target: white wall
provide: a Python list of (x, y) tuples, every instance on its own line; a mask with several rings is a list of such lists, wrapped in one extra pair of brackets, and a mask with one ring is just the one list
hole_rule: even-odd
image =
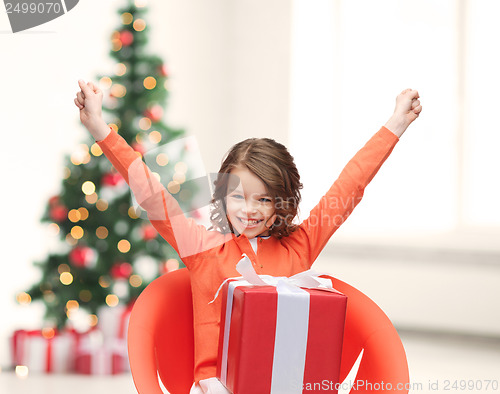
[[(24, 33), (11, 34), (6, 14), (0, 13), (0, 47), (2, 54), (0, 77), (0, 117), (4, 145), (0, 159), (2, 182), (1, 204), (3, 229), (1, 238), (3, 271), (0, 289), (0, 367), (9, 364), (7, 336), (16, 328), (40, 328), (42, 311), (38, 306), (20, 307), (14, 301), (16, 292), (26, 289), (37, 280), (39, 273), (31, 264), (59, 245), (57, 241), (39, 221), (48, 198), (59, 191), (65, 154), (70, 153), (87, 132), (79, 125), (78, 112), (73, 103), (79, 78), (92, 79), (99, 73), (112, 73), (114, 64), (108, 55), (110, 34), (119, 22), (116, 11), (125, 1), (85, 0), (65, 16)], [(288, 126), (288, 104), (290, 4), (287, 0), (273, 1), (271, 5), (266, 1), (197, 0), (183, 1), (150, 0), (149, 22), (152, 30), (150, 37), (150, 51), (164, 57), (171, 74), (170, 95), (166, 117), (170, 125), (183, 128), (198, 140), (207, 170), (217, 172), (222, 156), (234, 142), (246, 137), (269, 135), (285, 143)]]

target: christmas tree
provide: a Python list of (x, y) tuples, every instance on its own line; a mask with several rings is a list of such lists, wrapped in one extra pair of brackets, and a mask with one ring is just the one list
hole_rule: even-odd
[[(61, 241), (61, 252), (49, 254), (45, 261), (35, 263), (42, 272), (41, 280), (26, 292), (18, 294), (18, 302), (25, 303), (40, 299), (45, 305), (47, 322), (60, 328), (83, 311), (90, 327), (97, 324), (96, 310), (105, 305), (112, 306), (131, 303), (151, 281), (163, 273), (178, 267), (180, 260), (174, 250), (162, 240), (136, 204), (123, 178), (116, 172), (91, 136), (66, 158), (61, 193), (49, 200), (42, 220), (56, 231)], [(168, 92), (167, 86), (168, 72), (163, 60), (146, 52), (148, 28), (145, 18), (147, 10), (144, 2), (130, 1), (119, 12), (121, 24), (111, 35), (111, 56), (116, 62), (114, 75), (97, 77), (99, 85), (105, 93), (104, 111), (109, 125), (123, 137), (140, 156), (183, 135), (184, 131), (168, 127), (162, 120)], [(181, 150), (174, 158), (160, 152), (156, 157), (157, 166), (164, 169), (164, 173), (173, 174), (171, 180), (161, 179), (171, 193), (181, 195), (181, 186), (189, 175), (189, 166), (182, 159), (184, 154)], [(188, 212), (190, 207), (182, 206)]]

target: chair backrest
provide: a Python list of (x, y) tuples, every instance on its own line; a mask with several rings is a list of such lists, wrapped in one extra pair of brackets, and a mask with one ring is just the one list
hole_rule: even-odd
[[(159, 394), (163, 393), (158, 382), (158, 374), (166, 389), (172, 394), (188, 394), (193, 381), (194, 349), (192, 303), (189, 273), (185, 268), (164, 275), (156, 279), (143, 291), (133, 307), (130, 319), (128, 333), (128, 347), (130, 364), (135, 385), (140, 394)], [(353, 287), (331, 276), (335, 288), (345, 294), (348, 298), (340, 377), (343, 382), (363, 349), (363, 356), (354, 382), (365, 382), (365, 388), (355, 386), (357, 393), (408, 392), (407, 385), (409, 378), (406, 356), (401, 340), (390, 320), (380, 308), (365, 295)]]

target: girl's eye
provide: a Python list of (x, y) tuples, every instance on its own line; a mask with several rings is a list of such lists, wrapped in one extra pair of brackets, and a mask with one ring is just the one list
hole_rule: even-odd
[(234, 194), (230, 196), (233, 198), (238, 199), (242, 199), (245, 198), (241, 195), (238, 194)]
[(268, 203), (272, 202), (272, 200), (268, 198), (262, 198), (259, 200), (263, 203)]

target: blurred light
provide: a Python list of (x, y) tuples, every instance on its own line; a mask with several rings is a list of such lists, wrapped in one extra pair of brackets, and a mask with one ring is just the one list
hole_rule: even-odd
[(156, 80), (154, 77), (150, 76), (149, 76), (145, 78), (143, 82), (144, 87), (149, 90), (154, 89), (156, 86)]
[(18, 378), (23, 379), (27, 378), (28, 376), (29, 371), (27, 366), (19, 365), (18, 364), (15, 368), (15, 373)]
[(88, 289), (84, 289), (79, 292), (79, 297), (82, 302), (88, 302), (92, 299), (92, 295), (91, 291), (87, 290)]
[(184, 173), (184, 175), (187, 171), (187, 167), (186, 163), (185, 163), (181, 161), (181, 162), (176, 163), (175, 167), (175, 171), (180, 173)]
[(102, 90), (103, 89), (108, 89), (111, 87), (112, 83), (112, 82), (111, 78), (107, 77), (103, 77), (99, 80), (99, 84)]
[(142, 31), (144, 30), (146, 26), (146, 22), (142, 19), (138, 18), (140, 19), (136, 19), (133, 23), (133, 27), (137, 32)]
[(118, 76), (122, 76), (126, 73), (127, 69), (126, 65), (122, 63), (118, 63), (116, 66), (115, 74)]
[(95, 204), (98, 199), (98, 197), (96, 193), (95, 192), (91, 194), (86, 196), (85, 199), (89, 204)]
[(82, 190), (84, 194), (89, 195), (93, 194), (95, 191), (95, 187), (94, 183), (90, 181), (87, 181), (82, 184)]
[(80, 214), (80, 220), (84, 221), (85, 220), (88, 218), (89, 214), (88, 210), (84, 207), (82, 207), (78, 209), (78, 211)]
[(108, 277), (104, 276), (100, 276), (99, 279), (99, 285), (103, 288), (108, 288), (110, 285), (110, 281)]
[(140, 119), (139, 124), (140, 129), (145, 131), (150, 129), (152, 124), (151, 119), (148, 118), (148, 117), (144, 117)]
[(79, 211), (75, 209), (73, 209), (68, 212), (68, 218), (71, 222), (75, 223), (79, 221), (81, 217), (81, 215)]
[(140, 212), (141, 210), (138, 206), (137, 209), (133, 206), (131, 206), (128, 210), (128, 214), (130, 218), (134, 219), (138, 219), (140, 216)]
[(109, 294), (108, 296), (107, 294), (105, 301), (107, 305), (111, 307), (115, 307), (119, 302), (119, 297), (114, 294)]
[(138, 8), (142, 8), (146, 6), (147, 4), (147, 0), (135, 0), (135, 6)]
[(96, 229), (96, 236), (100, 239), (104, 239), (108, 237), (109, 232), (107, 228), (103, 226), (101, 226)]
[(156, 143), (156, 144), (160, 142), (162, 138), (162, 136), (160, 132), (155, 130), (149, 133), (149, 140), (154, 143)]
[(97, 157), (101, 156), (103, 154), (102, 150), (98, 144), (96, 143), (95, 143), (91, 146), (90, 150), (93, 155)]
[(73, 277), (71, 273), (67, 272), (64, 272), (60, 274), (60, 282), (64, 285), (70, 285), (73, 281)]
[(138, 287), (142, 285), (142, 279), (139, 275), (135, 274), (133, 275), (131, 275), (129, 279), (129, 282), (132, 287)]
[(77, 244), (77, 240), (70, 234), (67, 234), (65, 238), (66, 242), (71, 246), (73, 246)]
[(78, 301), (74, 300), (68, 300), (66, 304), (66, 307), (68, 311), (75, 310), (79, 308), (79, 304)]
[(56, 297), (53, 291), (49, 290), (45, 290), (43, 293), (43, 295), (44, 301), (50, 304), (56, 301)]
[(99, 211), (103, 211), (107, 210), (108, 206), (108, 202), (102, 199), (99, 199), (96, 203), (96, 207)]
[(160, 174), (156, 172), (152, 172), (152, 174), (158, 182), (161, 182), (161, 178)]
[(51, 327), (44, 327), (41, 332), (43, 337), (47, 339), (51, 339), (52, 338), (55, 336), (55, 330)]
[(126, 253), (130, 251), (131, 245), (129, 241), (125, 239), (123, 239), (119, 241), (117, 245), (118, 250), (123, 253)]
[(110, 89), (112, 95), (118, 98), (120, 98), (124, 97), (127, 91), (124, 85), (119, 84), (115, 84), (111, 87), (111, 91)]
[(31, 303), (31, 297), (28, 293), (24, 292), (21, 292), (17, 294), (16, 298), (17, 302), (21, 305), (27, 305)]
[(64, 272), (70, 272), (70, 267), (66, 264), (60, 264), (58, 267), (58, 273), (61, 274)]
[(63, 179), (68, 179), (71, 175), (71, 171), (68, 167), (64, 167), (63, 172)]
[(180, 185), (179, 183), (175, 181), (172, 181), (168, 183), (167, 187), (168, 191), (172, 194), (175, 194), (179, 192), (180, 190)]
[(170, 272), (178, 269), (179, 267), (179, 261), (176, 259), (168, 259), (165, 264), (166, 270), (168, 272)]
[(156, 160), (157, 164), (161, 166), (165, 166), (168, 164), (169, 160), (168, 156), (164, 153), (161, 153), (157, 155)]
[(50, 233), (51, 232), (55, 235), (59, 233), (60, 232), (60, 228), (58, 224), (54, 223), (52, 223), (48, 225), (49, 229)]
[(82, 238), (84, 235), (84, 231), (82, 227), (80, 226), (73, 226), (71, 230), (71, 236), (75, 239), (77, 240)]
[(181, 184), (185, 182), (186, 176), (182, 173), (176, 172), (173, 176), (173, 180)]
[(92, 327), (96, 326), (98, 322), (98, 317), (94, 314), (90, 314), (88, 317), (89, 321), (89, 325)]
[(115, 52), (118, 51), (122, 48), (122, 43), (120, 39), (113, 39), (111, 40), (112, 50), (115, 51)]
[(113, 131), (118, 132), (119, 128), (117, 124), (113, 123), (111, 123), (107, 125), (113, 130)]

